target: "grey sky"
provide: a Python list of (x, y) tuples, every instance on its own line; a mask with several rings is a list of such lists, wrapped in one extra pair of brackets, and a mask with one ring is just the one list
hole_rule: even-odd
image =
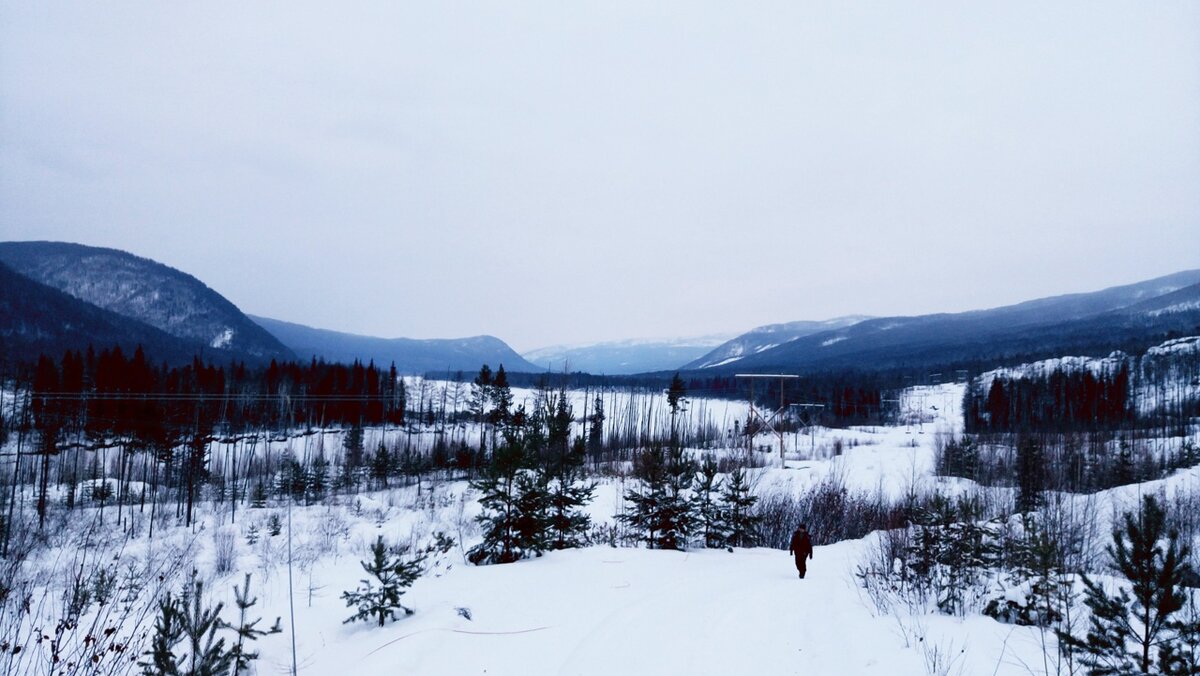
[(904, 314), (970, 309), (1129, 282), (1200, 265), (1200, 2), (695, 2), (248, 2), (47, 3), (0, 1), (0, 239), (57, 239), (126, 249), (193, 273), (249, 312), (329, 328), (386, 336), (441, 337), (493, 333), (521, 350), (557, 343), (744, 330), (759, 324), (853, 313)]

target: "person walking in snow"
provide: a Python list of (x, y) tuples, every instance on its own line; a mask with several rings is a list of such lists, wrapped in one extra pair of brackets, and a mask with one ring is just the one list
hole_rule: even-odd
[(805, 524), (800, 524), (792, 535), (791, 539), (789, 552), (794, 555), (795, 560), (795, 564), (801, 579), (805, 578), (807, 560), (813, 558), (813, 548), (811, 540)]

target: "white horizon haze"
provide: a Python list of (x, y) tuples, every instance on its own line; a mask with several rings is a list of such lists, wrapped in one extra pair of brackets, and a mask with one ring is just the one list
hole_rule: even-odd
[(716, 2), (288, 3), (34, 3), (0, 0), (0, 240), (69, 240), (125, 250), (192, 273), (250, 314), (363, 335), (424, 338), (495, 334), (518, 350), (659, 336), (735, 334), (766, 324), (858, 314), (878, 316), (964, 311), (1132, 283), (1200, 265), (1200, 2), (1080, 2), (769, 2), (736, 7)]

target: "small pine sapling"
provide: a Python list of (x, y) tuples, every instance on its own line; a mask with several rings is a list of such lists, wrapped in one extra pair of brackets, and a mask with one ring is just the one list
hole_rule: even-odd
[(257, 598), (250, 598), (250, 583), (251, 575), (247, 572), (243, 588), (239, 589), (234, 585), (235, 603), (239, 611), (239, 618), (237, 626), (222, 622), (222, 627), (234, 630), (237, 635), (237, 640), (230, 652), (233, 659), (233, 676), (238, 676), (248, 671), (252, 661), (258, 658), (258, 653), (247, 650), (247, 643), (268, 635), (282, 633), (281, 621), (279, 617), (270, 629), (264, 630), (256, 628), (262, 618), (257, 618), (252, 621), (248, 621), (247, 614), (248, 610), (257, 603)]
[(380, 535), (371, 549), (372, 560), (360, 562), (364, 570), (374, 578), (374, 583), (369, 579), (362, 579), (358, 590), (343, 592), (342, 596), (348, 607), (356, 608), (355, 614), (346, 619), (344, 623), (375, 620), (382, 627), (388, 619), (396, 620), (396, 610), (403, 610), (406, 615), (411, 615), (414, 611), (400, 603), (400, 598), (422, 573), (424, 554), (411, 559), (390, 551)]
[(256, 483), (252, 492), (250, 506), (255, 509), (260, 509), (265, 508), (268, 498), (265, 484), (261, 480)]
[[(192, 577), (180, 598), (174, 598), (168, 593), (160, 603), (150, 650), (145, 653), (149, 659), (140, 663), (145, 675), (188, 676), (214, 676), (228, 673), (236, 660), (231, 650), (226, 649), (224, 638), (217, 639), (216, 633), (225, 626), (218, 617), (225, 604), (219, 603), (213, 607), (206, 607), (203, 583), (198, 580), (194, 571)], [(178, 644), (186, 644), (187, 653), (181, 660), (175, 653)]]

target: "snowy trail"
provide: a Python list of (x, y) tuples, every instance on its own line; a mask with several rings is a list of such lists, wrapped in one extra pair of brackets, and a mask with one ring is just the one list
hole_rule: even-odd
[[(459, 567), (439, 579), (422, 580), (406, 598), (419, 610), (416, 615), (385, 627), (326, 628), (319, 633), (333, 644), (300, 651), (310, 656), (306, 674), (372, 673), (459, 674), (720, 674), (921, 673), (918, 654), (902, 645), (890, 622), (872, 617), (849, 578), (859, 547), (846, 543), (817, 549), (807, 580), (798, 580), (788, 553), (768, 549), (680, 552), (598, 548), (565, 552), (505, 566)], [(336, 598), (324, 598), (322, 606), (297, 617), (298, 623), (341, 617)], [(456, 615), (457, 606), (471, 607), (473, 622)], [(273, 663), (284, 656), (271, 649)]]

